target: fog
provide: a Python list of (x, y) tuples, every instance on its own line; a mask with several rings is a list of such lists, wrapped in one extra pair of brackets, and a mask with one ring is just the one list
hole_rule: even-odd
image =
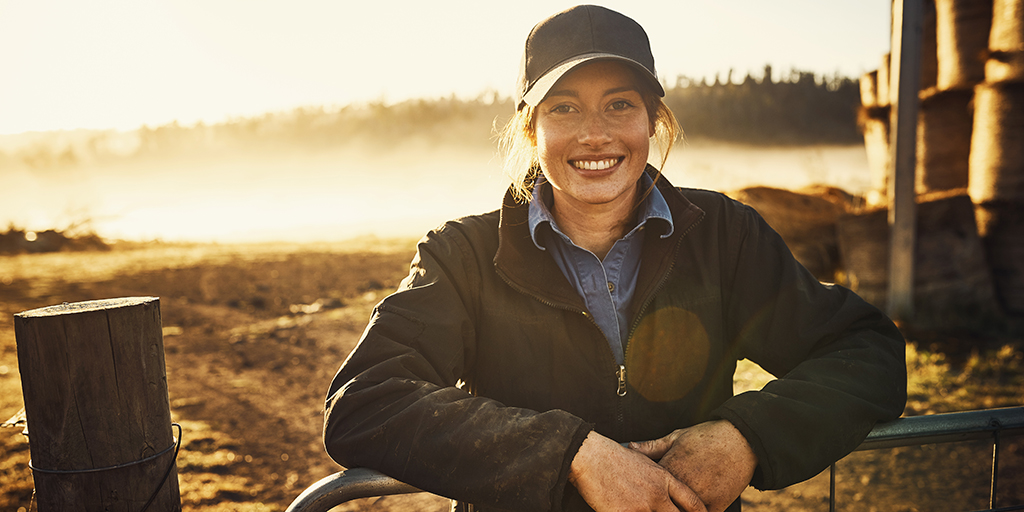
[[(498, 208), (507, 183), (494, 150), (472, 149), (406, 144), (395, 150), (344, 149), (303, 153), (258, 151), (250, 155), (231, 154), (120, 161), (102, 166), (90, 163), (50, 169), (13, 168), (0, 170), (0, 225), (12, 224), (29, 230), (60, 229), (82, 224), (106, 239), (220, 242), (327, 241), (370, 235), (381, 237), (417, 237), (448, 219)], [(862, 146), (816, 146), (788, 148), (770, 148), (695, 141), (676, 147), (663, 172), (675, 185), (728, 191), (758, 184), (796, 190), (815, 183), (836, 186), (856, 195), (866, 192), (869, 183), (866, 156)]]

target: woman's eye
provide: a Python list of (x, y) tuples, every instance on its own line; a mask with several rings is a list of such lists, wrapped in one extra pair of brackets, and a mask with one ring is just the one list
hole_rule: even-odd
[(614, 102), (609, 106), (613, 110), (622, 110), (628, 108), (632, 106), (628, 101), (623, 100), (619, 100)]
[(567, 105), (559, 105), (554, 107), (551, 111), (551, 112), (556, 113), (568, 113), (572, 111), (572, 110), (571, 106)]

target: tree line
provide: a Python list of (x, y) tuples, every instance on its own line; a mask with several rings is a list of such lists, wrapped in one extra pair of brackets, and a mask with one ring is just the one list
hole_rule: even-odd
[[(857, 114), (860, 107), (859, 81), (838, 75), (818, 76), (809, 72), (793, 70), (777, 82), (769, 78), (755, 79), (748, 74), (740, 83), (733, 83), (730, 76), (723, 82), (716, 81), (710, 84), (678, 76), (675, 86), (667, 89), (665, 102), (672, 109), (688, 137), (703, 138), (762, 145), (858, 144), (864, 142), (857, 123)], [(770, 66), (766, 66), (764, 76), (772, 77)]]

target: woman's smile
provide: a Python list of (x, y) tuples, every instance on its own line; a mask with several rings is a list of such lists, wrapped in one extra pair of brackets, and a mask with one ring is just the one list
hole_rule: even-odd
[(607, 158), (599, 160), (587, 159), (578, 159), (570, 161), (571, 165), (581, 170), (594, 171), (606, 170), (616, 165), (623, 160), (621, 156), (616, 158)]

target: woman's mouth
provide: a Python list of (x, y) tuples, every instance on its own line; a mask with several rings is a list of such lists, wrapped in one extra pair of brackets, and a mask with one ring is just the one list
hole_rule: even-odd
[(618, 163), (622, 160), (622, 156), (617, 158), (608, 158), (597, 160), (585, 160), (579, 159), (570, 161), (571, 165), (580, 170), (605, 170), (610, 168)]

